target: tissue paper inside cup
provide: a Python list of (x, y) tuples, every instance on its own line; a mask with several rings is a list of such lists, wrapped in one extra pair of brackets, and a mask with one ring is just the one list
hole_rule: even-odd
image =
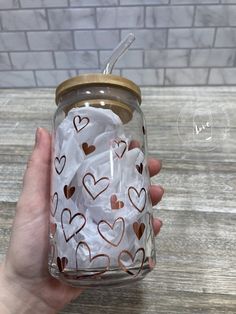
[[(149, 178), (147, 172), (143, 153), (140, 148), (129, 149), (131, 138), (129, 134), (125, 133), (122, 122), (119, 117), (112, 110), (89, 107), (82, 107), (72, 109), (57, 129), (55, 134), (54, 171), (52, 186), (52, 195), (58, 193), (58, 199), (55, 215), (51, 218), (52, 222), (57, 224), (57, 229), (54, 240), (56, 244), (58, 256), (66, 256), (68, 260), (67, 268), (80, 269), (105, 266), (109, 262), (109, 267), (117, 267), (119, 255), (123, 250), (128, 250), (133, 257), (139, 248), (145, 248), (147, 253), (151, 251), (151, 243), (147, 244), (148, 230), (150, 226), (148, 213), (150, 204), (148, 194)], [(97, 256), (104, 258), (97, 258), (97, 262), (92, 263)]]

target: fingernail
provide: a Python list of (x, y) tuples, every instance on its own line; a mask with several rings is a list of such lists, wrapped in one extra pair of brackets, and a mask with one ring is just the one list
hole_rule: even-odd
[(165, 191), (164, 190), (162, 186), (158, 186), (158, 187), (162, 193), (163, 195)]
[[(158, 221), (159, 225), (157, 231), (158, 232), (154, 232), (155, 236), (157, 236), (160, 232), (163, 225), (163, 223), (159, 218)], [(153, 229), (155, 230), (155, 228)]]
[(35, 147), (37, 147), (38, 146), (40, 142), (41, 132), (41, 128), (37, 128), (35, 135)]

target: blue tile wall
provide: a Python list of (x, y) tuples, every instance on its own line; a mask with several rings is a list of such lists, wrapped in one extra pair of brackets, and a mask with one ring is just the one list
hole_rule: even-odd
[(0, 87), (54, 87), (65, 79), (82, 73), (97, 72), (101, 71), (113, 48), (130, 32), (135, 33), (136, 39), (131, 48), (116, 65), (114, 73), (131, 79), (141, 86), (232, 85), (236, 84), (236, 0), (56, 0), (0, 0)]

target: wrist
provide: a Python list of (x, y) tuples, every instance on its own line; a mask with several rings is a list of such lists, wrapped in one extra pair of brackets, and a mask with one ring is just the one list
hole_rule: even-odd
[(21, 314), (32, 313), (36, 314), (38, 313), (43, 314), (41, 313), (48, 314), (54, 314), (57, 312), (51, 308), (36, 295), (38, 294), (28, 289), (26, 284), (21, 282), (15, 278), (10, 278), (4, 273), (4, 268), (1, 264), (0, 269), (0, 314)]

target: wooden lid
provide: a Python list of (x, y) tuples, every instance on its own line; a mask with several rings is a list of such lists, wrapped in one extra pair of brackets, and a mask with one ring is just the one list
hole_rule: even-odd
[(65, 94), (73, 90), (78, 88), (80, 86), (89, 86), (96, 85), (96, 86), (100, 85), (115, 86), (123, 88), (130, 91), (132, 93), (138, 98), (139, 103), (141, 103), (141, 91), (139, 87), (134, 83), (126, 78), (119, 76), (108, 74), (94, 73), (96, 74), (83, 74), (69, 79), (61, 83), (56, 89), (56, 104), (58, 104), (60, 97)]

